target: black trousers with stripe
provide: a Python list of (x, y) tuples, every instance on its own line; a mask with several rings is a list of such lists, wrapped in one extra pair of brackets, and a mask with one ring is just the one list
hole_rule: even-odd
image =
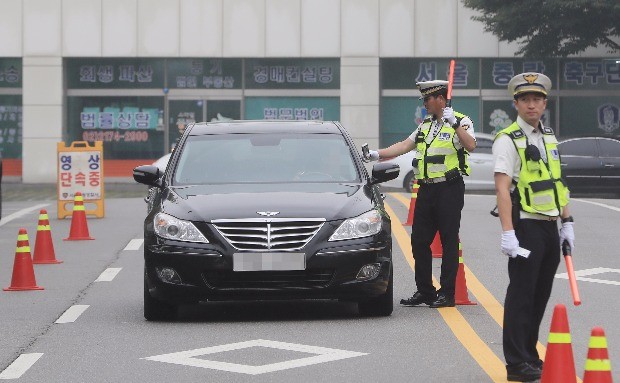
[(453, 180), (434, 184), (421, 184), (418, 190), (414, 215), (411, 238), (412, 251), (415, 262), (415, 279), (418, 292), (424, 295), (435, 295), (437, 292), (432, 282), (432, 258), (431, 245), (436, 234), (439, 230), (443, 250), (440, 281), (441, 287), (438, 293), (444, 294), (449, 297), (454, 297), (456, 279), (459, 263), (459, 254), (458, 250), (461, 213), (464, 203), (465, 186), (462, 177)]
[(529, 219), (521, 219), (515, 228), (515, 232), (520, 246), (531, 251), (530, 256), (526, 258), (521, 257), (509, 258), (508, 265), (509, 281), (504, 306), (503, 343), (504, 354), (507, 365), (512, 365), (524, 362), (534, 362), (540, 359), (535, 346), (538, 340), (539, 330), (544, 313), (551, 294), (554, 279), (560, 260), (560, 254), (559, 233), (556, 221), (548, 221)]

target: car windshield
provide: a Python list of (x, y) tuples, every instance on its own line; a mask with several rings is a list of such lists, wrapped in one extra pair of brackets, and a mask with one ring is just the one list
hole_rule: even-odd
[(251, 183), (353, 182), (358, 182), (359, 176), (350, 149), (343, 137), (337, 134), (260, 133), (262, 134), (221, 134), (189, 136), (182, 150), (173, 178), (173, 184), (178, 185), (201, 184)]

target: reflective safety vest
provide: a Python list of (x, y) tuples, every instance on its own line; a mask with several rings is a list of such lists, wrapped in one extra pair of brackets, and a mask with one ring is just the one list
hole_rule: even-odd
[(560, 213), (563, 207), (569, 203), (569, 191), (561, 176), (561, 164), (559, 152), (557, 146), (558, 142), (551, 128), (544, 127), (542, 131), (545, 148), (547, 163), (541, 158), (537, 160), (531, 158), (531, 151), (527, 149), (529, 143), (527, 137), (521, 128), (515, 122), (496, 135), (506, 134), (510, 137), (521, 159), (521, 165), (518, 182), (516, 184), (520, 199), (520, 207), (524, 212), (546, 215), (551, 215), (556, 208)]
[[(420, 126), (415, 140), (416, 146), (416, 154), (412, 164), (414, 173), (418, 179), (423, 179), (443, 177), (452, 178), (452, 176), (446, 177), (446, 172), (451, 171), (454, 173), (458, 172), (458, 177), (462, 174), (469, 175), (469, 167), (467, 157), (468, 154), (464, 148), (456, 149), (453, 140), (456, 133), (454, 128), (445, 122), (439, 131), (429, 144), (426, 139), (430, 133), (433, 120), (431, 116), (427, 116)], [(457, 125), (466, 116), (462, 113), (454, 112), (457, 119)]]

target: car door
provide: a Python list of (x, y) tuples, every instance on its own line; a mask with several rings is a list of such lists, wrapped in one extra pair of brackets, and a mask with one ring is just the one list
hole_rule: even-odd
[(492, 152), (493, 139), (476, 134), (476, 148), (469, 156), (470, 174), (468, 177), (464, 177), (465, 183), (468, 190), (489, 190), (494, 189), (494, 164)]
[(559, 150), (561, 158), (562, 174), (567, 183), (571, 191), (585, 191), (596, 192), (601, 190), (601, 183), (602, 166), (598, 154), (598, 147), (596, 137), (590, 137), (588, 138), (577, 138), (564, 141), (559, 144)]
[(620, 141), (608, 138), (599, 138), (598, 140), (600, 152), (600, 159), (602, 166), (601, 182), (603, 186), (609, 190), (620, 191)]

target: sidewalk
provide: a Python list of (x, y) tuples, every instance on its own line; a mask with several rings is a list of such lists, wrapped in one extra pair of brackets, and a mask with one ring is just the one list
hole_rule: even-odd
[[(57, 194), (57, 189), (56, 184), (52, 183), (38, 184), (15, 182), (6, 182), (2, 181), (2, 201), (56, 200)], [(144, 185), (133, 182), (125, 183), (104, 183), (105, 193), (105, 198), (126, 198), (145, 197), (147, 193), (148, 187)]]

